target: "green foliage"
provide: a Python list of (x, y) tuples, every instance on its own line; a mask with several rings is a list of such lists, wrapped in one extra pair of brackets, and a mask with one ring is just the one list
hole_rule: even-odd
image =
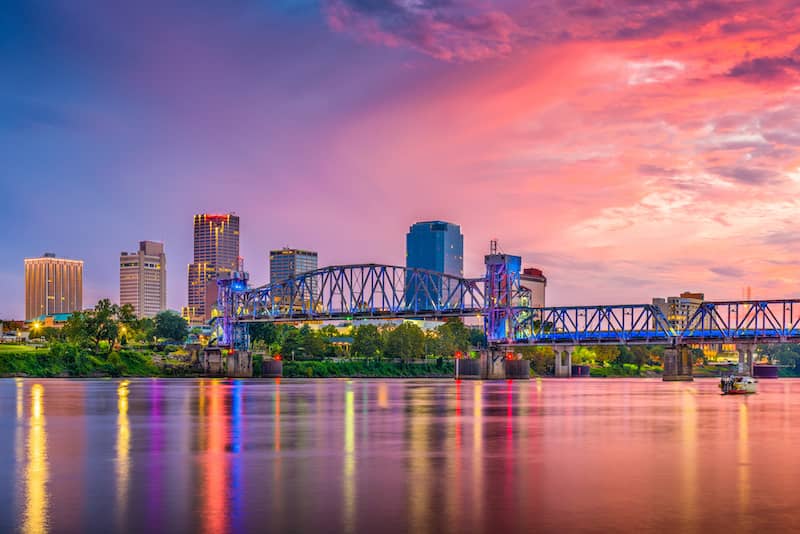
[(161, 338), (179, 343), (183, 343), (188, 335), (189, 331), (187, 321), (177, 313), (170, 310), (166, 310), (157, 314), (154, 319), (154, 334), (157, 338)]
[(424, 332), (415, 323), (405, 322), (400, 325), (389, 332), (386, 339), (386, 355), (394, 357), (398, 357), (407, 362), (412, 359), (424, 356), (426, 338)]
[(254, 323), (249, 328), (250, 337), (253, 342), (258, 341), (263, 342), (265, 346), (267, 346), (278, 341), (279, 334), (277, 326), (273, 323)]
[(353, 338), (354, 338), (351, 350), (354, 356), (369, 358), (375, 358), (380, 356), (384, 350), (383, 339), (380, 332), (376, 326), (372, 325), (363, 325), (354, 328)]
[(283, 361), (283, 376), (290, 378), (357, 377), (452, 377), (454, 373), (454, 365), (452, 361), (435, 364), (419, 364), (397, 363), (381, 360), (351, 360), (342, 362), (326, 361)]

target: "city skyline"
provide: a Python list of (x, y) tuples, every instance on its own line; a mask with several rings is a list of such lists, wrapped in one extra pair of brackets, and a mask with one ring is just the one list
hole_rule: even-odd
[[(412, 221), (438, 219), (458, 221), (465, 236), (465, 276), (479, 276), (489, 240), (498, 237), (502, 249), (542, 268), (548, 275), (548, 304), (647, 302), (653, 297), (699, 288), (711, 299), (739, 298), (747, 285), (755, 298), (798, 296), (798, 245), (793, 228), (800, 190), (800, 117), (796, 84), (800, 73), (797, 35), (800, 13), (790, 1), (648, 5), (543, 2), (534, 8), (523, 2), (465, 3), (460, 10), (442, 3), (376, 2), (373, 11), (356, 2), (332, 0), (323, 3), (286, 1), (215, 8), (179, 2), (166, 6), (139, 5), (116, 11), (96, 1), (80, 11), (66, 4), (41, 10), (34, 4), (10, 5), (0, 59), (10, 79), (0, 99), (0, 145), (16, 147), (5, 153), (0, 178), (6, 192), (0, 222), (14, 233), (0, 256), (0, 318), (24, 316), (23, 258), (48, 250), (85, 261), (84, 303), (117, 295), (118, 251), (144, 238), (165, 243), (171, 254), (167, 307), (179, 310), (188, 297), (180, 269), (191, 261), (191, 230), (185, 223), (194, 213), (235, 211), (242, 219), (242, 257), (257, 263), (270, 248), (292, 241), (314, 249), (330, 264), (371, 262), (403, 265), (403, 234)], [(30, 194), (29, 184), (37, 184), (37, 202), (12, 202)], [(257, 269), (249, 268), (255, 285), (267, 281)], [(400, 17), (418, 31), (391, 24)]]

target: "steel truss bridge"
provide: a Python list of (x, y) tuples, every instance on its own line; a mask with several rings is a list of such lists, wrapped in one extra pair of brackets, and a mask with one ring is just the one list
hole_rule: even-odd
[(535, 308), (528, 306), (531, 293), (520, 284), (519, 272), (505, 263), (491, 263), (487, 256), (487, 273), (484, 278), (468, 279), (426, 270), (375, 264), (332, 266), (305, 273), (275, 284), (249, 289), (237, 279), (219, 281), (219, 303), (222, 313), (222, 344), (240, 347), (249, 345), (246, 324), (257, 322), (297, 322), (366, 319), (414, 318), (419, 319), (478, 316), (483, 318), (488, 341), (499, 346), (530, 345), (581, 345), (658, 344), (672, 346), (713, 343), (774, 343), (800, 341), (800, 299), (745, 301), (703, 302), (685, 322), (685, 327), (677, 329), (657, 306), (648, 304), (632, 305), (578, 306)]

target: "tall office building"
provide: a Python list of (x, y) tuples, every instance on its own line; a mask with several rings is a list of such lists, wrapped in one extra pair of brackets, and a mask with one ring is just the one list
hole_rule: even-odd
[(161, 311), (166, 310), (166, 259), (163, 243), (142, 240), (139, 244), (139, 250), (133, 253), (121, 252), (120, 259), (120, 305), (131, 304), (137, 317), (153, 317)]
[(219, 276), (239, 270), (241, 263), (239, 255), (239, 217), (234, 214), (199, 214), (194, 216), (193, 228), (194, 236), (194, 262), (188, 266), (188, 306), (184, 310), (184, 317), (192, 324), (201, 324), (211, 319), (215, 298), (214, 284)]
[[(425, 269), (459, 277), (463, 277), (463, 236), (458, 225), (442, 221), (422, 221), (411, 226), (406, 237), (406, 267), (410, 268)], [(406, 283), (406, 304), (420, 310), (428, 309), (434, 304), (438, 306), (445, 304), (439, 296), (447, 292), (443, 286), (444, 280), (433, 280), (426, 291), (420, 291), (411, 277), (407, 274)], [(437, 299), (435, 303), (431, 302), (431, 298)]]
[(83, 261), (59, 258), (52, 253), (45, 253), (41, 258), (24, 259), (25, 271), (25, 319), (29, 320), (45, 315), (69, 313), (82, 310), (82, 303)]
[[(317, 252), (297, 249), (285, 248), (278, 250), (271, 250), (269, 254), (270, 274), (270, 284), (274, 284), (304, 273), (318, 269), (318, 256)], [(280, 303), (285, 297), (276, 291), (272, 294), (276, 297), (276, 303)], [(317, 288), (313, 280), (311, 290), (312, 296), (316, 296), (317, 292)], [(301, 303), (294, 303), (297, 305), (303, 304)]]
[(270, 285), (287, 279), (300, 274), (318, 269), (318, 252), (296, 249), (286, 248), (278, 250), (271, 250), (269, 254), (270, 276)]
[(463, 277), (463, 236), (458, 225), (442, 221), (427, 221), (415, 223), (411, 226), (406, 238), (406, 267), (426, 269), (456, 276)]

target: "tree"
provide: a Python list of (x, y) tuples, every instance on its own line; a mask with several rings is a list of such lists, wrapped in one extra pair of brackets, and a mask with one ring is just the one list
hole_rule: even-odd
[(279, 336), (278, 329), (274, 323), (255, 323), (250, 326), (249, 332), (251, 341), (261, 341), (267, 346), (277, 341)]
[(388, 333), (386, 343), (386, 353), (395, 357), (399, 357), (405, 361), (424, 355), (425, 343), (425, 334), (415, 323), (405, 322)]
[(620, 354), (620, 348), (615, 345), (599, 345), (591, 347), (595, 357), (595, 361), (599, 363), (612, 362), (616, 360)]
[(364, 325), (354, 328), (352, 351), (354, 355), (367, 358), (375, 358), (380, 356), (383, 351), (383, 340), (380, 332), (375, 325)]
[(178, 342), (183, 342), (187, 337), (189, 332), (188, 325), (185, 319), (175, 312), (170, 310), (165, 310), (156, 315), (154, 321), (155, 324), (154, 335), (159, 338), (163, 338), (167, 340)]
[(470, 345), (470, 330), (465, 326), (461, 320), (456, 319), (439, 326), (436, 330), (439, 340), (439, 349), (436, 355), (443, 356), (452, 356), (457, 352), (466, 352)]

